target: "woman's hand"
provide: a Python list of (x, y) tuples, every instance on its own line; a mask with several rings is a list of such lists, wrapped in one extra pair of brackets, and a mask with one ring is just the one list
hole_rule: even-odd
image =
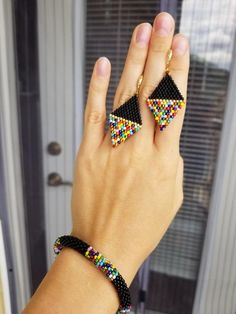
[[(110, 62), (105, 58), (100, 58), (95, 65), (90, 85), (85, 117), (85, 126), (84, 137), (76, 162), (72, 201), (73, 234), (90, 244), (112, 261), (129, 285), (136, 272), (143, 261), (155, 248), (164, 234), (179, 208), (182, 202), (183, 161), (179, 153), (179, 140), (184, 117), (184, 108), (180, 110), (169, 126), (162, 133), (155, 127), (154, 118), (145, 104), (146, 99), (153, 91), (165, 73), (167, 51), (172, 48), (173, 56), (170, 66), (170, 73), (185, 98), (189, 63), (189, 50), (187, 40), (181, 35), (174, 36), (174, 19), (164, 12), (156, 17), (153, 28), (147, 23), (139, 25), (134, 31), (122, 76), (115, 95), (114, 108), (118, 107), (136, 93), (136, 87), (139, 76), (143, 73), (144, 77), (140, 90), (139, 98), (143, 124), (143, 128), (136, 134), (116, 148), (112, 148), (109, 132), (104, 132), (106, 116), (105, 106), (110, 74)], [(63, 249), (27, 306), (23, 312), (25, 314), (58, 313), (84, 313), (89, 314), (114, 313), (119, 306), (117, 294), (108, 280), (86, 259), (75, 251), (70, 249)]]
[(183, 198), (183, 161), (179, 152), (179, 141), (184, 117), (185, 109), (181, 109), (168, 127), (162, 133), (155, 126), (154, 119), (145, 102), (165, 74), (168, 49), (172, 48), (173, 56), (169, 67), (171, 75), (185, 98), (187, 85), (189, 62), (189, 50), (188, 43), (185, 37), (179, 34), (174, 36), (174, 20), (168, 13), (161, 13), (155, 19), (153, 28), (148, 22), (137, 26), (134, 31), (123, 72), (114, 99), (114, 108), (118, 107), (135, 94), (139, 77), (143, 73), (143, 80), (139, 94), (139, 99), (143, 125), (142, 129), (124, 143), (115, 148), (111, 146), (110, 131), (105, 132), (106, 113), (105, 106), (111, 68), (109, 61), (105, 58), (101, 58), (96, 62), (91, 79), (85, 115), (85, 127), (83, 140), (76, 161), (72, 203), (73, 230), (72, 234), (79, 237), (101, 252), (113, 262), (129, 284), (145, 258), (155, 249), (181, 205)]

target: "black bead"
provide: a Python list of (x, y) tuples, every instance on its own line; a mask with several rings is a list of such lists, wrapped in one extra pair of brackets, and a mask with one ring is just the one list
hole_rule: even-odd
[(112, 114), (118, 117), (124, 118), (124, 119), (132, 121), (142, 125), (142, 121), (137, 97), (136, 95), (132, 97), (126, 102), (118, 108), (112, 112)]
[(168, 74), (166, 74), (159, 84), (150, 96), (149, 98), (152, 99), (169, 99), (180, 100), (184, 100), (184, 98), (180, 92), (174, 81), (170, 75)]

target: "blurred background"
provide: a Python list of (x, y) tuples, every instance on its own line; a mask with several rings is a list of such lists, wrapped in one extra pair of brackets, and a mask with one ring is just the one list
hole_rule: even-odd
[(131, 285), (135, 314), (236, 314), (236, 100), (236, 44), (235, 40), (236, 18), (236, 4), (235, 0), (124, 0), (0, 0), (0, 223), (0, 313), (19, 313), (35, 290), (54, 258), (52, 245), (57, 236), (70, 232), (70, 201), (74, 158), (81, 140), (83, 125), (83, 113), (90, 76), (95, 60), (101, 56), (107, 56), (112, 62), (112, 75), (107, 102), (107, 111), (111, 110), (113, 97), (123, 66), (133, 28), (139, 23), (147, 21), (152, 23), (156, 14), (162, 11), (170, 12), (176, 18), (176, 32), (183, 32), (190, 39), (191, 55), (187, 109), (181, 142), (181, 153), (185, 160), (184, 203), (160, 245), (145, 263)]

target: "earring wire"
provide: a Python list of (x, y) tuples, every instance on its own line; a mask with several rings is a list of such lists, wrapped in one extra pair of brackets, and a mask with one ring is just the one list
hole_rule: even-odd
[(170, 71), (169, 68), (169, 67), (172, 57), (172, 52), (171, 48), (168, 52), (167, 57), (166, 70), (165, 71), (168, 75)]
[(137, 82), (136, 96), (138, 97), (139, 96), (139, 92), (143, 79), (143, 75), (140, 75), (140, 76)]

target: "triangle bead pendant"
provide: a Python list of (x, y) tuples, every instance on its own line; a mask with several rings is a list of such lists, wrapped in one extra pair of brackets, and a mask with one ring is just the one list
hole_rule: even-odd
[(141, 129), (142, 123), (139, 106), (137, 96), (135, 95), (109, 115), (109, 124), (111, 135), (112, 146), (115, 147), (124, 142), (130, 137)]
[(181, 94), (179, 90), (171, 76), (167, 73), (153, 92), (147, 100), (147, 104), (153, 115), (161, 131), (163, 131), (170, 123), (174, 118), (179, 110), (185, 105), (184, 97)]
[(110, 124), (111, 136), (112, 146), (115, 147), (124, 142), (131, 136), (141, 129), (141, 125), (130, 120), (127, 120), (116, 116), (112, 114), (110, 114)]

